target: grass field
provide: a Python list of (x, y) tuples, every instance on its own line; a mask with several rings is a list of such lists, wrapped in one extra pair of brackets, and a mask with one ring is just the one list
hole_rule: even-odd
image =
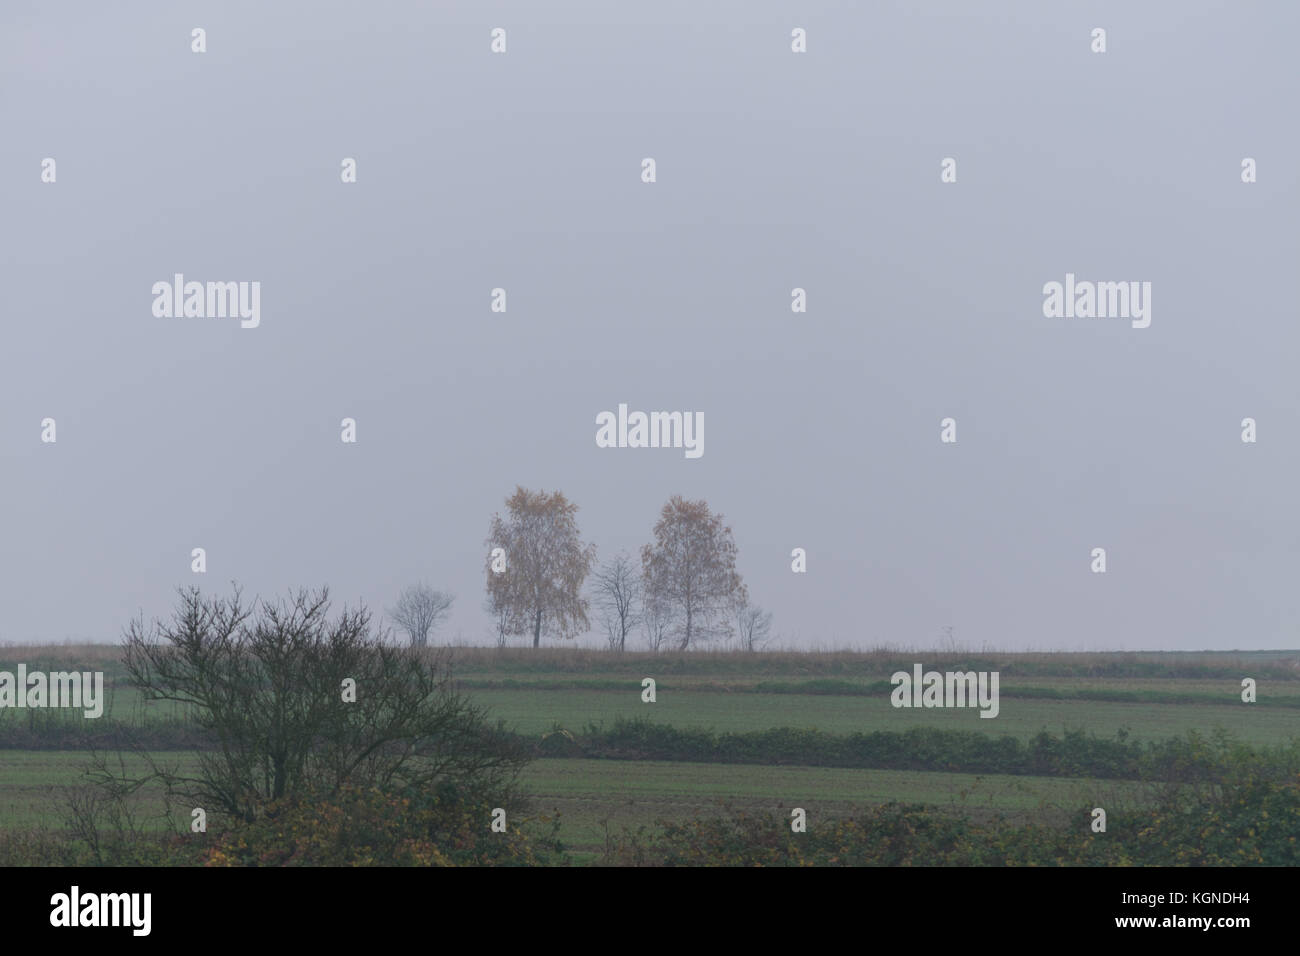
[[(617, 717), (649, 719), (678, 727), (740, 732), (778, 728), (813, 728), (835, 735), (926, 726), (1028, 738), (1041, 730), (1081, 729), (1104, 737), (1126, 728), (1135, 739), (1152, 740), (1222, 728), (1251, 744), (1282, 743), (1300, 736), (1300, 670), (1295, 653), (1178, 655), (983, 655), (1003, 667), (999, 717), (982, 720), (977, 709), (894, 709), (880, 684), (901, 659), (897, 654), (624, 655), (557, 649), (500, 651), (457, 649), (453, 654), (463, 691), (517, 732), (535, 738), (558, 726), (577, 732), (589, 723), (610, 725)], [(722, 765), (664, 761), (545, 758), (527, 767), (521, 781), (534, 796), (535, 813), (559, 813), (562, 837), (580, 863), (595, 858), (604, 844), (606, 827), (634, 829), (715, 811), (722, 801), (757, 812), (786, 813), (798, 805), (815, 817), (848, 813), (853, 807), (899, 801), (1047, 819), (1103, 802), (1109, 807), (1137, 806), (1150, 797), (1146, 784), (1070, 778), (739, 764)], [(0, 750), (0, 827), (60, 827), (60, 791), (77, 780), (87, 755), (76, 750)], [(0, 671), (24, 660), (30, 669), (103, 669), (113, 685), (110, 716), (142, 726), (177, 711), (143, 703), (125, 680), (114, 648), (0, 648)], [(979, 664), (978, 655), (916, 655), (928, 669), (963, 669)], [(1240, 702), (1240, 679), (1244, 675), (1259, 679), (1259, 704)], [(641, 677), (654, 676), (658, 684), (655, 704), (641, 702)], [(30, 711), (0, 710), (0, 731), (7, 722), (34, 720)], [(40, 719), (76, 721), (76, 714), (44, 711)]]
[[(823, 683), (805, 681), (763, 682), (672, 677), (658, 684), (655, 704), (642, 703), (640, 681), (612, 674), (564, 681), (546, 675), (490, 680), (480, 674), (461, 681), (465, 693), (521, 733), (540, 734), (558, 725), (575, 731), (587, 724), (637, 717), (721, 732), (790, 727), (845, 733), (933, 726), (1026, 737), (1045, 729), (1051, 732), (1081, 728), (1105, 736), (1125, 727), (1139, 739), (1163, 738), (1190, 730), (1210, 731), (1217, 726), (1260, 742), (1278, 742), (1300, 734), (1300, 680), (1261, 682), (1259, 703), (1244, 708), (1237, 680), (1049, 678), (1006, 679), (1001, 688), (1000, 711), (996, 719), (980, 718), (975, 710), (893, 708), (879, 680), (843, 681), (828, 691)], [(172, 703), (148, 703), (122, 680), (109, 682), (103, 714), (139, 725), (161, 718), (174, 719), (185, 711)], [(81, 721), (79, 712), (0, 710), (0, 722), (31, 720)], [(763, 685), (785, 687), (785, 693), (762, 693)], [(798, 693), (800, 688), (817, 689), (816, 693)]]
[(577, 731), (588, 722), (612, 723), (615, 717), (642, 717), (682, 727), (702, 727), (721, 732), (768, 729), (777, 727), (814, 728), (835, 734), (906, 729), (911, 726), (930, 726), (1027, 737), (1045, 729), (1058, 734), (1064, 729), (1085, 729), (1106, 737), (1124, 727), (1141, 739), (1165, 738), (1193, 729), (1208, 732), (1217, 726), (1259, 742), (1279, 742), (1300, 733), (1300, 710), (1251, 708), (1240, 704), (1172, 705), (1083, 701), (1019, 700), (1003, 697), (998, 718), (982, 719), (974, 709), (894, 709), (887, 698), (781, 694), (733, 694), (703, 691), (660, 692), (654, 704), (641, 703), (639, 686), (627, 691), (470, 691), (470, 696), (523, 733), (540, 734), (556, 724)]
[[(1108, 781), (1099, 784), (1080, 779), (801, 767), (765, 767), (687, 763), (545, 759), (533, 762), (523, 774), (523, 784), (534, 796), (533, 815), (559, 815), (562, 838), (580, 862), (595, 855), (603, 844), (606, 824), (615, 829), (648, 825), (658, 818), (679, 819), (713, 811), (722, 802), (752, 811), (804, 809), (813, 815), (842, 815), (861, 805), (894, 801), (946, 805), (977, 811), (993, 810), (1036, 815), (1071, 812), (1102, 799), (1111, 807), (1141, 804), (1145, 794), (1141, 783)], [(72, 752), (7, 751), (0, 772), (0, 827), (56, 827), (61, 825), (60, 789), (81, 782), (86, 755)], [(161, 801), (143, 801), (139, 807), (147, 813), (161, 813)], [(128, 761), (128, 768), (142, 769), (143, 761)]]

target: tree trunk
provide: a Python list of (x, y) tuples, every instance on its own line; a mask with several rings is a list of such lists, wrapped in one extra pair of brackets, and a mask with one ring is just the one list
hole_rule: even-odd
[(281, 799), (285, 794), (287, 787), (286, 758), (277, 755), (273, 760), (274, 774), (272, 795), (274, 799)]
[(541, 624), (542, 622), (542, 611), (538, 609), (535, 615), (535, 620), (533, 632), (534, 641), (532, 646), (536, 649), (539, 645)]

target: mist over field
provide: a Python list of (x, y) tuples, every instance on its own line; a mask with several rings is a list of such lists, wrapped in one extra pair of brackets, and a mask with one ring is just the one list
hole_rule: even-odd
[[(192, 943), (195, 907), (225, 915), (211, 938), (265, 923), (339, 947), (352, 927), (366, 946), (411, 879), (395, 868), (449, 869), (419, 884), (444, 904), (464, 868), (892, 867), (870, 892), (873, 928), (946, 951), (969, 927), (932, 920), (936, 897), (1016, 938), (1097, 930), (1283, 928), (1294, 892), (1256, 874), (1300, 864), (1300, 411), (1296, 397), (1298, 5), (1281, 2), (658, 0), (649, 4), (562, 0), (60, 4), (6, 0), (0, 11), (0, 856), (5, 937), (68, 928)], [(537, 918), (512, 898), (508, 922), (530, 942), (555, 915), (555, 894), (536, 894)], [(295, 870), (254, 887), (221, 869)], [(463, 912), (501, 909), (475, 891)]]
[[(457, 596), (432, 643), (492, 644), (484, 601), (488, 524), (517, 486), (564, 492), (599, 560), (640, 551), (670, 496), (704, 501), (734, 529), (738, 571), (782, 646), (1113, 650), (1286, 649), (1300, 644), (1300, 525), (1294, 487), (1300, 463), (1294, 360), (1300, 340), (1289, 282), (1298, 255), (1294, 44), (1300, 9), (1223, 3), (998, 3), (996, 16), (969, 3), (757, 3), (375, 4), (348, 12), (305, 2), (62, 6), (22, 1), (0, 9), (0, 263), (6, 334), (0, 357), (0, 643), (116, 642), (130, 619), (167, 614), (179, 585), (224, 593), (231, 579), (263, 597), (329, 583), (336, 599), (384, 609), (417, 580)], [(198, 282), (260, 282), (259, 322), (155, 315), (153, 285), (179, 274)], [(1150, 283), (1149, 322), (1044, 316), (1043, 285), (1081, 280)], [(620, 407), (702, 414), (704, 450), (598, 446), (597, 417)], [(508, 53), (489, 52), (495, 26), (509, 29)], [(1088, 48), (1094, 26), (1109, 31), (1104, 56)], [(807, 54), (791, 53), (794, 26), (807, 29)], [(1258, 181), (1241, 182), (1243, 157), (1258, 161)], [(190, 52), (194, 26), (206, 29), (207, 52)], [(791, 572), (792, 549), (806, 549), (807, 573)], [(356, 159), (356, 183), (340, 182), (340, 162)], [(206, 549), (206, 574), (191, 573), (193, 548)], [(356, 421), (356, 443), (339, 441), (342, 419)], [(572, 642), (604, 644), (595, 622)], [(41, 181), (44, 158), (57, 160), (57, 182)], [(41, 441), (44, 419), (57, 420), (57, 443)], [(956, 421), (956, 443), (940, 442), (943, 419)], [(1244, 418), (1258, 422), (1257, 442), (1241, 441)], [(1093, 548), (1106, 549), (1106, 573), (1092, 572)], [(641, 181), (643, 158), (656, 159), (656, 182)], [(806, 290), (807, 312), (791, 312), (794, 288)], [(508, 290), (507, 311), (491, 310), (495, 288)], [(939, 179), (946, 157), (956, 159), (956, 182)]]

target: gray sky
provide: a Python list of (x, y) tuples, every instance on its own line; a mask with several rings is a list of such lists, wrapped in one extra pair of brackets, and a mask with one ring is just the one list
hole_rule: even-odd
[[(1297, 375), (1297, 73), (1293, 49), (1300, 11), (1293, 3), (791, 3), (658, 0), (652, 3), (8, 3), (0, 7), (0, 549), (1, 641), (116, 640), (130, 616), (168, 613), (178, 584), (224, 589), (232, 578), (263, 596), (328, 581), (337, 599), (388, 606), (402, 585), (421, 578), (458, 596), (441, 638), (487, 640), (482, 570), (489, 519), (517, 485), (566, 492), (601, 556), (640, 549), (670, 494), (706, 499), (733, 527), (748, 588), (788, 645), (931, 645), (949, 624), (958, 643), (1016, 649), (1294, 648), (1300, 644)], [(153, 316), (151, 286), (177, 272), (197, 281), (261, 281), (261, 323)], [(595, 416), (618, 407), (703, 412), (706, 451), (596, 448)], [(1078, 278), (1152, 282), (1152, 321), (1043, 317), (1043, 284)], [(939, 443), (939, 420), (957, 419), (957, 444)], [(207, 576), (190, 573), (192, 547), (207, 549)], [(808, 53), (790, 52), (791, 28), (808, 29)], [(939, 183), (942, 158), (957, 158), (958, 182)], [(507, 29), (507, 54), (488, 52), (494, 26)], [(190, 53), (191, 28), (206, 28), (208, 53)], [(342, 158), (357, 158), (358, 183), (340, 183)], [(489, 312), (491, 288), (507, 289), (508, 312)], [(1241, 158), (1258, 160), (1258, 183), (1241, 183)], [(358, 443), (340, 442), (341, 418), (357, 419)], [(791, 548), (807, 549), (808, 573), (790, 572)], [(808, 313), (790, 312), (794, 286), (808, 290)], [(57, 419), (57, 444), (40, 442), (42, 418)], [(641, 158), (656, 158), (658, 182), (641, 183)], [(1091, 573), (1092, 548), (1107, 549), (1107, 574)], [(1107, 53), (1090, 52), (1092, 28), (1107, 29)], [(40, 182), (42, 158), (57, 160), (57, 183)], [(1258, 421), (1258, 443), (1240, 441), (1245, 416)]]

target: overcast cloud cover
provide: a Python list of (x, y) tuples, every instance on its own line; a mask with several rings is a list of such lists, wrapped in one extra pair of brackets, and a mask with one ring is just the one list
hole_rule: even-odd
[[(0, 641), (117, 640), (130, 616), (168, 614), (179, 584), (271, 594), (329, 582), (337, 600), (387, 607), (403, 585), (423, 579), (458, 596), (437, 640), (491, 641), (482, 599), (487, 523), (516, 485), (564, 491), (601, 558), (642, 546), (669, 495), (703, 498), (733, 526), (748, 589), (787, 645), (933, 645), (946, 625), (960, 644), (1018, 649), (1293, 648), (1300, 644), (1297, 375), (1297, 5), (1288, 3), (561, 2), (57, 4), (9, 1), (0, 6)], [(618, 407), (703, 412), (706, 453), (595, 447), (595, 415)], [(151, 286), (179, 271), (192, 280), (260, 280), (261, 322), (153, 317)], [(1044, 318), (1042, 286), (1070, 272), (1082, 279), (1151, 281), (1152, 321)], [(488, 52), (493, 26), (508, 29), (508, 54)], [(208, 574), (190, 574), (191, 548), (207, 549)], [(491, 288), (508, 289), (508, 313), (489, 312)], [(940, 184), (940, 160), (957, 158), (958, 183)], [(957, 444), (940, 444), (940, 419), (957, 419)], [(808, 54), (789, 51), (794, 26), (808, 29)], [(342, 158), (358, 159), (358, 183), (340, 183)], [(790, 573), (791, 548), (807, 549), (808, 573)], [(1241, 158), (1257, 159), (1259, 182), (1240, 182)], [(807, 289), (808, 313), (791, 313), (791, 288)], [(341, 418), (356, 418), (358, 443), (340, 442)], [(189, 52), (194, 26), (206, 28), (208, 53)], [(1108, 30), (1108, 53), (1088, 49), (1095, 26)], [(42, 158), (57, 159), (57, 184), (40, 182)], [(641, 183), (641, 158), (656, 158), (658, 182)], [(1092, 548), (1106, 548), (1108, 573), (1090, 572)], [(1258, 420), (1258, 443), (1239, 440), (1245, 416)], [(57, 419), (57, 444), (39, 441), (44, 417)]]

